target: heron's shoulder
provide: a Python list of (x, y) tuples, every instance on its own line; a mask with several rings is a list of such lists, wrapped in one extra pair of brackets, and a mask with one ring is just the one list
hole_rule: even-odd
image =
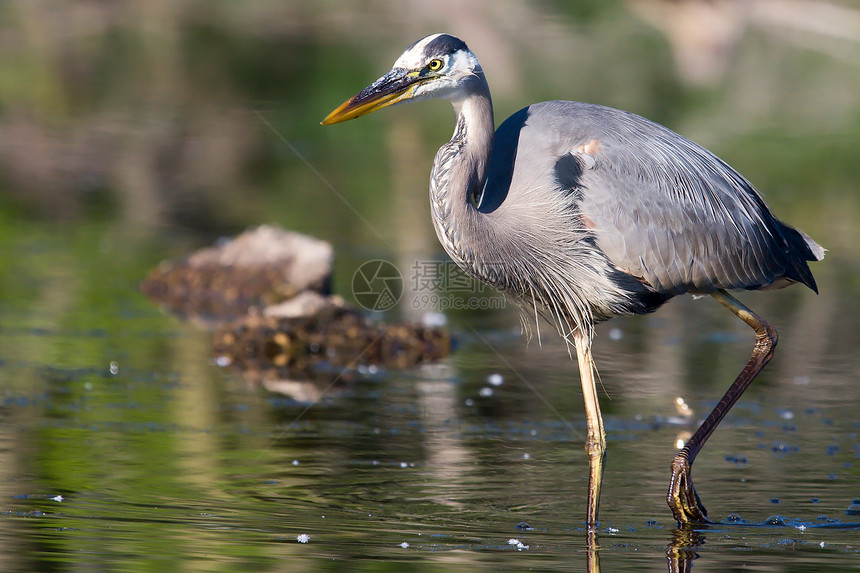
[(584, 102), (555, 100), (532, 104), (519, 110), (500, 125), (498, 132), (503, 138), (515, 133), (529, 138), (549, 138), (552, 142), (573, 144), (585, 140), (598, 139), (607, 143), (616, 141), (628, 144), (634, 141), (654, 139), (671, 140), (683, 137), (669, 129), (637, 114), (602, 105)]

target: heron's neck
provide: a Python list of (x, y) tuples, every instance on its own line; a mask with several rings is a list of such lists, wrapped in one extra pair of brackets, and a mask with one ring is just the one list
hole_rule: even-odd
[(431, 176), (430, 195), (432, 216), (438, 237), (448, 254), (464, 268), (475, 265), (475, 245), (463, 240), (468, 237), (477, 237), (480, 233), (480, 215), (475, 204), (475, 197), (482, 189), (486, 176), (494, 139), (494, 122), (491, 98), (486, 83), (482, 83), (465, 98), (452, 102), (456, 115), (456, 126), (452, 139), (439, 150), (436, 156)]

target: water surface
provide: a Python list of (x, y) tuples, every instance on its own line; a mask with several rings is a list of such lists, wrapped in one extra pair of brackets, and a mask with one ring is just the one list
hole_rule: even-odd
[[(464, 37), (483, 62), (494, 93), (498, 121), (533, 100), (568, 98), (631, 109), (703, 143), (741, 170), (763, 193), (778, 216), (803, 229), (830, 250), (826, 260), (813, 266), (821, 295), (800, 288), (738, 295), (781, 331), (776, 356), (721, 425), (695, 463), (693, 478), (716, 526), (678, 533), (665, 502), (669, 463), (677, 447), (720, 397), (750, 355), (752, 332), (712, 300), (681, 297), (652, 315), (601, 324), (594, 345), (609, 446), (596, 554), (604, 571), (664, 571), (693, 559), (697, 571), (845, 571), (858, 569), (860, 479), (860, 357), (860, 217), (856, 144), (860, 135), (856, 38), (784, 28), (784, 19), (740, 21), (736, 44), (705, 55), (698, 77), (680, 63), (697, 50), (670, 40), (673, 18), (648, 19), (647, 3), (474, 4), (475, 14), (422, 9), (423, 4), (216, 3), (205, 13), (170, 2), (43, 6), (22, 0), (3, 6), (0, 105), (0, 569), (7, 571), (558, 570), (586, 570), (590, 554), (583, 526), (586, 484), (585, 423), (577, 372), (563, 345), (543, 325), (541, 337), (521, 337), (517, 311), (494, 292), (460, 282), (426, 286), (443, 259), (429, 219), (427, 179), (433, 154), (454, 129), (451, 110), (439, 102), (391, 110), (340, 126), (322, 129), (317, 122), (335, 106), (384, 72), (402, 49), (421, 35), (445, 29)], [(350, 386), (336, 371), (317, 388), (322, 400), (273, 393), (213, 361), (208, 332), (160, 311), (136, 287), (152, 266), (260, 223), (275, 223), (331, 241), (337, 251), (335, 291), (351, 302), (350, 278), (366, 260), (388, 259), (402, 271), (407, 292), (399, 305), (377, 319), (446, 319), (458, 350), (442, 362), (403, 371), (361, 371)], [(677, 417), (678, 396), (694, 410), (692, 421)]]

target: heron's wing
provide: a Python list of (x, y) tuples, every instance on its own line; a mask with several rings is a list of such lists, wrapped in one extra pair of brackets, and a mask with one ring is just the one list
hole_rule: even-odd
[[(565, 179), (558, 171), (573, 159), (571, 184), (577, 187), (581, 223), (593, 232), (597, 245), (617, 268), (641, 279), (658, 292), (673, 294), (689, 291), (707, 293), (719, 288), (759, 288), (778, 283), (781, 278), (802, 282), (817, 290), (806, 260), (820, 260), (824, 250), (808, 237), (776, 219), (750, 183), (720, 159), (698, 145), (664, 127), (632, 114), (600, 106), (570, 102), (551, 102), (543, 109), (533, 110), (527, 123), (537, 126), (549, 122), (554, 133), (568, 134), (555, 142), (556, 180)], [(549, 125), (541, 125), (535, 132), (546, 131)]]

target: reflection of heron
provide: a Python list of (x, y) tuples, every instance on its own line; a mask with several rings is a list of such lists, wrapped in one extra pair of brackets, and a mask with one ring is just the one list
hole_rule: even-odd
[(748, 181), (709, 151), (665, 128), (630, 113), (585, 103), (557, 101), (534, 104), (510, 116), (495, 133), (490, 93), (481, 66), (464, 42), (447, 34), (425, 37), (406, 50), (388, 73), (333, 111), (322, 124), (341, 122), (396, 103), (439, 97), (451, 100), (457, 116), (454, 136), (436, 155), (429, 186), (432, 214), (438, 237), (449, 255), (466, 271), (515, 296), (527, 307), (550, 316), (563, 336), (574, 345), (579, 363), (588, 425), (586, 448), (590, 463), (588, 525), (595, 526), (604, 461), (605, 435), (598, 403), (590, 345), (594, 323), (617, 315), (650, 313), (673, 296), (685, 293), (710, 294), (755, 330), (756, 343), (749, 362), (710, 415), (673, 460), (668, 502), (679, 523), (708, 521), (689, 475), (695, 456), (724, 416), (772, 355), (778, 338), (775, 330), (725, 290), (780, 288), (799, 281), (818, 291), (806, 261), (821, 260), (825, 250), (805, 234), (778, 221)]

